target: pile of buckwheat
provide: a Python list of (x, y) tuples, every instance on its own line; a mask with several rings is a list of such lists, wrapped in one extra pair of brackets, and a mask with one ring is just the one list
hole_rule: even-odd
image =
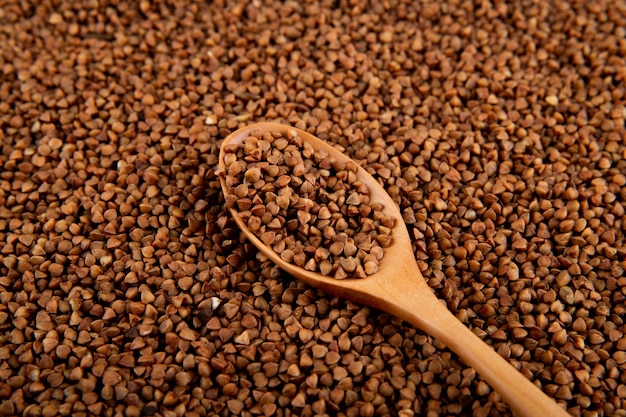
[(264, 134), (253, 131), (239, 144), (225, 146), (223, 177), (228, 191), (225, 196), (226, 206), (232, 208), (248, 229), (285, 261), (305, 269), (338, 279), (353, 278), (364, 278), (377, 272), (386, 247), (391, 243), (394, 218), (385, 214), (381, 203), (370, 201), (370, 189), (358, 177), (356, 163), (337, 160), (325, 151), (315, 149), (294, 132), (295, 136), (269, 132)]
[(576, 417), (626, 416), (626, 243), (626, 128), (626, 4), (622, 1), (351, 1), (234, 1), (7, 0), (0, 7), (0, 415), (9, 416), (351, 416), (511, 416), (509, 408), (486, 383), (439, 342), (389, 315), (321, 293), (281, 272), (246, 240), (232, 221), (216, 172), (221, 141), (237, 128), (259, 121), (276, 121), (298, 127), (341, 147), (383, 185), (402, 211), (425, 279), (456, 317)]

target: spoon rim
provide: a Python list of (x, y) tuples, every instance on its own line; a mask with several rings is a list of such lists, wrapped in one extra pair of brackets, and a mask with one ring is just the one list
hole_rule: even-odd
[[(219, 177), (223, 193), (230, 192), (225, 183), (226, 169), (224, 161), (227, 146), (241, 143), (253, 133), (276, 132), (292, 137), (298, 135), (315, 149), (320, 149), (339, 160), (355, 162), (357, 168), (356, 177), (368, 186), (371, 202), (379, 202), (383, 204), (383, 212), (396, 220), (391, 230), (391, 243), (383, 249), (385, 253), (379, 263), (379, 268), (377, 272), (363, 278), (353, 277), (339, 279), (316, 272), (307, 270), (292, 263), (284, 261), (270, 246), (264, 244), (253, 232), (249, 230), (240, 217), (237, 210), (233, 208), (228, 209), (237, 225), (254, 246), (278, 266), (290, 274), (318, 288), (333, 290), (338, 287), (358, 291), (361, 284), (377, 281), (386, 281), (394, 271), (394, 265), (398, 262), (415, 262), (411, 244), (406, 225), (397, 205), (379, 182), (356, 161), (343, 153), (338, 149), (308, 132), (286, 124), (271, 122), (262, 122), (243, 127), (229, 134), (222, 143), (220, 150), (218, 164), (220, 171)], [(358, 294), (350, 294), (352, 299)]]

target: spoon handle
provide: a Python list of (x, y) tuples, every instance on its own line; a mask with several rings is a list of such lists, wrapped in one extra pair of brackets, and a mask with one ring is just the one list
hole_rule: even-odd
[(387, 310), (435, 337), (457, 354), (489, 383), (520, 417), (536, 417), (540, 416), (561, 417), (570, 416), (565, 410), (533, 383), (518, 371), (507, 361), (458, 320), (436, 297), (418, 272), (420, 278), (417, 285), (403, 286), (402, 291), (388, 291), (393, 284), (385, 286), (379, 290), (385, 292), (390, 304), (386, 306)]

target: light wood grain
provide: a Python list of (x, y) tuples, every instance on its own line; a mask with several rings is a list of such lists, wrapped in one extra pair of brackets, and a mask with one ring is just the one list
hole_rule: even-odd
[[(548, 416), (553, 417), (565, 417), (570, 415), (561, 406), (542, 392), (540, 388), (516, 370), (513, 366), (456, 319), (436, 296), (423, 278), (415, 260), (409, 235), (397, 206), (381, 186), (360, 166), (357, 175), (369, 187), (372, 201), (382, 202), (385, 212), (396, 218), (391, 245), (386, 250), (377, 273), (366, 278), (339, 280), (306, 270), (284, 261), (269, 247), (264, 245), (246, 226), (240, 219), (235, 210), (231, 210), (234, 220), (252, 243), (283, 270), (315, 287), (332, 294), (388, 312), (410, 323), (441, 341), (478, 372), (501, 396), (519, 416), (526, 417)], [(303, 131), (286, 125), (274, 123), (261, 123), (238, 130), (226, 138), (222, 146), (219, 163), (223, 167), (224, 145), (240, 143), (254, 131), (271, 131), (292, 135), (296, 133), (315, 148), (325, 150), (338, 160), (350, 160), (347, 156), (325, 142)], [(223, 190), (225, 185), (222, 178)]]

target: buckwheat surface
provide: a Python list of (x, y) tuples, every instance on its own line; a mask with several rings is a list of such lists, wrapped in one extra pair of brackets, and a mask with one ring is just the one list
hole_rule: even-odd
[(626, 416), (625, 236), (626, 166), (626, 3), (622, 1), (335, 1), (154, 1), (80, 0), (68, 2), (0, 0), (0, 415), (47, 416), (414, 416), (512, 416), (508, 407), (486, 383), (439, 342), (393, 317), (316, 291), (278, 270), (241, 235), (228, 212), (216, 173), (220, 145), (229, 132), (253, 122), (276, 121), (298, 127), (340, 147), (379, 181), (399, 206), (413, 241), (415, 256), (430, 287), (466, 325), (575, 416)]

